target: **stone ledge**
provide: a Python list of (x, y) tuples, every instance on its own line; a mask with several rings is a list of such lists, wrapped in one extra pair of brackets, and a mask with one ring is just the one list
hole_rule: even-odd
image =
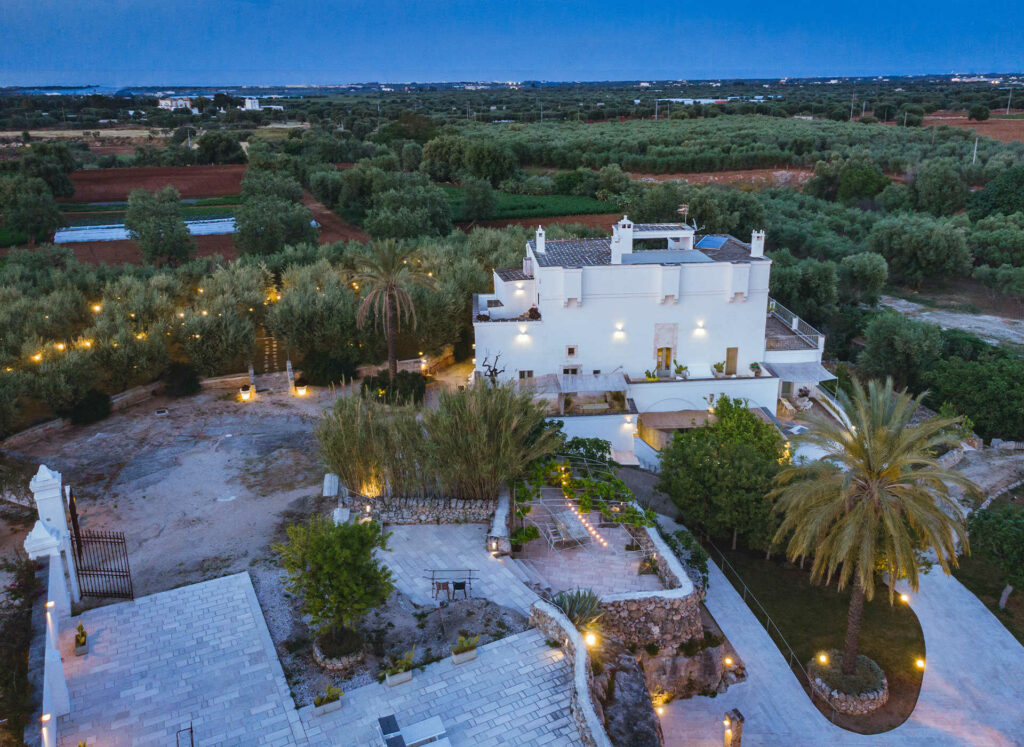
[(821, 678), (815, 678), (812, 682), (813, 689), (835, 708), (839, 712), (849, 715), (866, 715), (885, 705), (889, 696), (887, 679), (884, 678), (880, 689), (856, 695), (844, 693), (831, 689)]

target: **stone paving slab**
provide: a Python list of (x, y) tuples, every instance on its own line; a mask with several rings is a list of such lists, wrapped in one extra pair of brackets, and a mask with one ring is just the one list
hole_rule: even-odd
[(346, 693), (340, 709), (325, 715), (314, 715), (312, 705), (299, 710), (310, 745), (380, 745), (377, 718), (394, 713), (400, 726), (409, 726), (421, 720), (435, 716), (441, 718), (452, 745), (484, 747), (491, 745), (579, 745), (580, 737), (569, 711), (571, 681), (568, 663), (560, 650), (550, 648), (537, 630), (531, 630), (479, 647), (477, 659), (457, 666), (448, 658), (415, 671), (412, 680), (392, 688), (382, 684), (371, 684)]
[[(306, 738), (249, 577), (245, 572), (87, 611), (70, 622), (60, 639), (71, 700), (71, 713), (58, 721), (60, 746), (75, 747), (81, 742), (109, 747), (175, 744), (176, 732), (192, 723), (196, 745), (277, 745), (306, 744)], [(89, 634), (90, 652), (81, 658), (73, 655), (74, 627), (81, 621)]]
[(473, 594), (528, 615), (530, 606), (539, 598), (485, 548), (488, 527), (482, 524), (428, 525), (388, 525), (387, 530), (392, 533), (388, 546), (390, 550), (380, 554), (380, 558), (394, 573), (396, 586), (413, 601), (422, 605), (436, 605), (437, 601), (432, 598), (429, 580), (425, 577), (427, 569), (477, 569), (479, 579), (473, 583)]

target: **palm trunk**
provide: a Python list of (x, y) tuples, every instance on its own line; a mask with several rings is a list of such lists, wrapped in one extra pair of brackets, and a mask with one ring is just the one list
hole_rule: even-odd
[(1011, 585), (1007, 584), (1004, 588), (1000, 597), (999, 604), (999, 609), (1005, 609), (1007, 604), (1008, 598), (1014, 587)]
[(389, 295), (386, 301), (386, 328), (387, 348), (389, 372), (389, 380), (393, 384), (398, 372), (397, 366), (398, 364), (397, 353), (397, 333), (394, 325), (395, 320), (394, 301), (393, 297)]
[(844, 649), (842, 674), (850, 675), (854, 674), (856, 666), (865, 597), (865, 592), (861, 582), (857, 581), (852, 592), (848, 614), (848, 624)]

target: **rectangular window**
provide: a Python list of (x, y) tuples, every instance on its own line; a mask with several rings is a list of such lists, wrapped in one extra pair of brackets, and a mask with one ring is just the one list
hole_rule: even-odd
[(528, 379), (534, 377), (534, 372), (531, 370), (519, 370), (519, 379)]
[(563, 367), (563, 375), (579, 375), (579, 367)]
[(576, 357), (577, 353), (577, 346), (571, 345), (566, 347), (566, 351), (567, 357), (572, 358)]
[(593, 375), (600, 375), (601, 371), (600, 369), (596, 369), (592, 371)]

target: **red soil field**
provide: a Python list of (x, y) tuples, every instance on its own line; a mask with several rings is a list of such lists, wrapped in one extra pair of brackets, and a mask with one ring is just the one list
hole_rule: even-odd
[(320, 244), (338, 241), (355, 241), (366, 242), (371, 238), (359, 228), (343, 220), (316, 199), (309, 192), (304, 192), (303, 203), (309, 207), (315, 220), (321, 224), (319, 238)]
[(78, 202), (111, 202), (127, 200), (129, 192), (133, 189), (157, 190), (169, 184), (175, 186), (184, 198), (198, 198), (239, 194), (241, 178), (246, 168), (245, 164), (177, 167), (148, 167), (81, 170), (72, 173), (71, 178), (75, 186), (75, 193), (71, 200)]
[[(1001, 119), (993, 117), (987, 120), (980, 122), (969, 120), (964, 112), (944, 111), (938, 111), (924, 118), (924, 126), (930, 126), (947, 125), (953, 127), (973, 130), (981, 135), (1005, 142), (1024, 142), (1024, 118), (1018, 119)], [(1024, 114), (1024, 110), (1010, 110), (1014, 114)]]
[[(142, 256), (135, 241), (131, 240), (121, 240), (119, 241), (103, 241), (71, 243), (62, 245), (74, 252), (76, 258), (82, 262), (95, 265), (104, 264), (114, 265), (125, 264), (143, 264)], [(197, 248), (196, 256), (203, 257), (218, 254), (227, 259), (237, 258), (237, 251), (234, 246), (232, 234), (196, 236)]]

